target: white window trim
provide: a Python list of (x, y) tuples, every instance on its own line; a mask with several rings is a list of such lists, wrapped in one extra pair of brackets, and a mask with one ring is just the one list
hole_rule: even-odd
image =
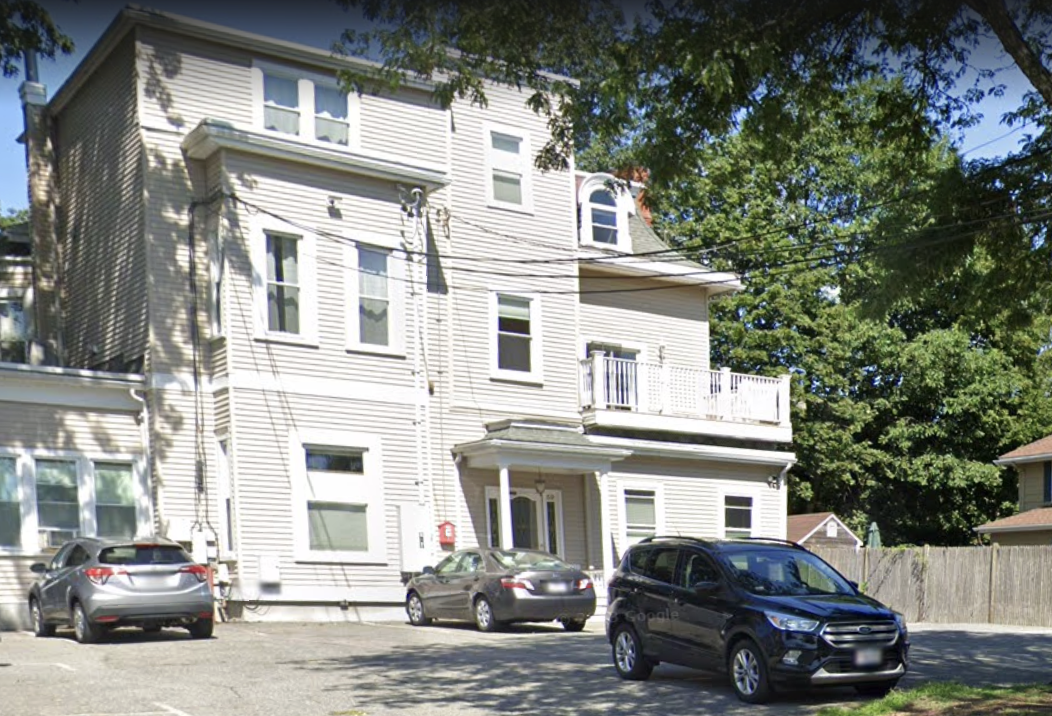
[[(490, 308), (489, 337), (491, 348), (490, 364), (491, 372), (491, 379), (539, 385), (543, 385), (543, 369), (542, 312), (540, 296), (529, 292), (497, 290), (490, 290)], [(499, 343), (498, 339), (499, 311), (498, 296), (513, 297), (530, 301), (530, 359), (531, 371), (527, 372), (503, 369), (499, 368)]]
[[(260, 215), (255, 217), (251, 234), (252, 240), (251, 252), (252, 268), (253, 303), (255, 308), (254, 333), (255, 340), (313, 347), (318, 347), (318, 310), (316, 276), (316, 257), (317, 241), (314, 234), (272, 217)], [(266, 260), (266, 236), (268, 232), (299, 237), (297, 256), (301, 295), (300, 308), (300, 334), (294, 334), (269, 330), (268, 323)]]
[(659, 536), (667, 533), (665, 514), (664, 485), (656, 483), (617, 480), (617, 515), (619, 530), (619, 554), (623, 555), (628, 546), (628, 542), (625, 492), (629, 490), (649, 491), (655, 494), (655, 516), (656, 522), (655, 533)]
[(727, 538), (726, 515), (726, 497), (742, 497), (751, 498), (752, 502), (750, 537), (757, 536), (762, 532), (758, 527), (761, 503), (760, 491), (739, 487), (722, 487), (719, 491), (718, 515), (719, 533), (720, 538)]
[[(483, 144), (485, 160), (485, 173), (484, 182), (486, 189), (487, 206), (527, 214), (534, 214), (532, 184), (533, 158), (529, 133), (519, 128), (488, 122), (483, 122)], [(492, 145), (492, 133), (497, 133), (520, 138), (520, 161), (522, 205), (495, 199), (492, 176), (494, 169), (499, 169), (495, 161)]]
[[(348, 142), (346, 146), (330, 142), (319, 141), (315, 137), (315, 103), (314, 86), (319, 85), (331, 88), (340, 89), (339, 83), (336, 77), (260, 60), (254, 60), (252, 68), (252, 87), (253, 127), (260, 131), (288, 138), (295, 138), (304, 143), (340, 150), (361, 150), (361, 115), (360, 98), (356, 92), (347, 92), (348, 112)], [(299, 84), (299, 112), (300, 118), (298, 135), (270, 131), (264, 128), (264, 73), (296, 80)]]
[[(355, 352), (404, 357), (406, 352), (405, 342), (406, 324), (406, 296), (408, 258), (395, 237), (367, 232), (356, 232), (349, 237), (354, 243), (345, 247), (346, 283), (346, 304), (347, 324), (346, 350)], [(359, 296), (358, 247), (388, 252), (389, 322), (389, 344), (385, 346), (363, 343), (359, 339), (360, 333), (358, 304)]]
[(35, 555), (41, 553), (37, 510), (36, 477), (36, 460), (62, 460), (76, 463), (79, 510), (79, 524), (78, 535), (83, 536), (95, 536), (97, 532), (97, 511), (94, 466), (96, 462), (127, 464), (132, 468), (136, 514), (136, 537), (150, 535), (153, 531), (151, 498), (144, 459), (141, 455), (121, 453), (84, 452), (42, 449), (18, 450), (0, 447), (0, 457), (15, 459), (21, 509), (21, 547), (0, 546), (0, 555)]
[[(621, 183), (611, 174), (594, 174), (582, 181), (578, 194), (579, 220), (579, 237), (581, 245), (595, 248), (620, 251), (626, 253), (632, 253), (632, 244), (628, 224), (629, 216), (636, 213), (635, 203), (630, 191), (621, 187)], [(617, 221), (616, 244), (610, 244), (594, 241), (591, 211), (593, 205), (590, 201), (591, 194), (597, 190), (615, 191), (615, 197)], [(610, 207), (600, 207), (606, 209)]]
[[(565, 556), (564, 522), (562, 492), (562, 488), (550, 488), (545, 490), (543, 498), (534, 488), (522, 488), (512, 486), (513, 497), (521, 495), (535, 501), (537, 505), (537, 531), (547, 542), (547, 518), (546, 505), (550, 495), (556, 507), (556, 527), (557, 549), (555, 553), (558, 556)], [(485, 486), (485, 504), (486, 524), (485, 541), (488, 546), (493, 527), (489, 509), (489, 501), (493, 499), (500, 500), (500, 488), (496, 486)]]
[[(292, 511), (295, 561), (300, 562), (342, 564), (388, 564), (387, 521), (384, 493), (382, 442), (379, 436), (363, 433), (323, 430), (290, 431), (289, 443), (290, 474), (292, 478)], [(310, 543), (307, 503), (311, 497), (306, 466), (306, 452), (308, 448), (363, 451), (363, 485), (357, 492), (357, 500), (352, 493), (344, 500), (323, 496), (324, 501), (358, 504), (362, 498), (367, 506), (367, 525), (369, 549), (364, 551), (345, 551), (311, 550)]]
[[(236, 521), (234, 517), (235, 512), (231, 461), (231, 451), (232, 443), (230, 435), (226, 430), (215, 435), (213, 445), (215, 453), (216, 477), (215, 481), (216, 489), (216, 508), (218, 516), (218, 525), (217, 546), (220, 558), (224, 560), (234, 559), (236, 555), (236, 549), (237, 535), (235, 531)], [(231, 499), (231, 511), (228, 516), (225, 503), (227, 499)], [(226, 450), (221, 446), (226, 443)]]

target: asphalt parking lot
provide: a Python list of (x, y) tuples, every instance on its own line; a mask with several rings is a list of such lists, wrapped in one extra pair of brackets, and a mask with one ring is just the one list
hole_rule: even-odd
[[(0, 648), (0, 714), (7, 716), (390, 716), (513, 714), (559, 716), (718, 714), (753, 714), (758, 709), (739, 703), (721, 678), (662, 664), (648, 682), (630, 683), (616, 678), (599, 621), (578, 635), (543, 625), (514, 628), (504, 633), (480, 634), (465, 624), (414, 628), (406, 624), (316, 624), (242, 623), (218, 625), (215, 639), (193, 642), (183, 630), (169, 630), (153, 635), (131, 630), (117, 631), (105, 644), (79, 645), (63, 630), (53, 639), (37, 639), (27, 632), (4, 633)], [(926, 680), (963, 680), (975, 683), (1049, 682), (1052, 659), (1052, 630), (927, 625), (913, 628), (913, 667), (903, 686)], [(850, 688), (787, 695), (762, 710), (773, 715), (814, 714), (822, 705), (862, 702)]]

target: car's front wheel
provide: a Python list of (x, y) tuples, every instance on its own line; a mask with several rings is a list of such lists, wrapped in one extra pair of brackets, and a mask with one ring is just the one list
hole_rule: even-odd
[(425, 615), (423, 601), (415, 591), (408, 596), (406, 604), (406, 610), (411, 624), (415, 626), (425, 626), (431, 623), (431, 619)]
[(630, 624), (622, 623), (615, 628), (612, 647), (613, 659), (616, 671), (621, 678), (629, 680), (646, 680), (652, 672), (653, 664), (644, 656), (641, 642), (635, 629)]
[(885, 696), (898, 684), (898, 679), (894, 679), (887, 681), (866, 683), (854, 685), (856, 692), (863, 696), (880, 698)]
[(480, 631), (487, 632), (492, 632), (497, 630), (499, 626), (499, 622), (494, 617), (491, 605), (486, 597), (480, 596), (476, 601), (474, 607), (474, 614), (476, 626)]
[(55, 630), (55, 626), (47, 623), (44, 617), (42, 609), (38, 600), (34, 598), (30, 600), (30, 614), (34, 632), (37, 637), (50, 637), (54, 635)]
[(729, 661), (729, 669), (732, 685), (739, 699), (745, 702), (757, 704), (764, 703), (769, 699), (772, 693), (767, 667), (763, 654), (759, 647), (752, 640), (745, 640), (736, 644)]
[(214, 619), (208, 618), (201, 618), (186, 627), (193, 639), (206, 639), (212, 637), (214, 630)]
[(81, 603), (77, 601), (73, 606), (73, 610), (72, 618), (75, 636), (76, 640), (82, 644), (89, 644), (97, 641), (101, 633), (101, 629), (89, 619)]

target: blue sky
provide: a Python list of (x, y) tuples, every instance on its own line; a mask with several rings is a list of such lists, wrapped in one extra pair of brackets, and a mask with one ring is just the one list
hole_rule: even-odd
[[(298, 0), (284, 4), (247, 4), (242, 0), (142, 0), (142, 5), (248, 31), (323, 48), (329, 48), (343, 29), (355, 24), (355, 16), (345, 11), (331, 0)], [(74, 39), (77, 50), (70, 56), (40, 62), (41, 79), (52, 96), (125, 4), (127, 0), (42, 0), (59, 27)], [(18, 93), (22, 78), (0, 78), (0, 184), (0, 214), (27, 205), (24, 147), (14, 141), (22, 130), (22, 116)], [(971, 158), (1002, 155), (1013, 149), (1027, 130), (1016, 131), (1005, 137), (1012, 130), (999, 123), (1003, 111), (1018, 105), (1019, 97), (1030, 87), (1020, 73), (1005, 73), (1002, 80), (1009, 85), (1003, 100), (992, 100), (983, 107), (985, 118), (981, 125), (968, 131), (961, 144)], [(294, 17), (277, 13), (276, 8), (289, 8)]]

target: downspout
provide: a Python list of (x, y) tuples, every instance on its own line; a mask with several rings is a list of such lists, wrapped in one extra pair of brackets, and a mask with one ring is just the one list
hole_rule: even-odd
[(149, 406), (145, 389), (141, 398), (137, 393), (136, 389), (130, 389), (129, 394), (131, 398), (141, 404), (140, 423), (141, 440), (143, 449), (145, 468), (147, 472), (148, 483), (152, 486), (152, 491), (154, 495), (153, 506), (154, 515), (152, 521), (154, 526), (162, 536), (167, 534), (167, 523), (163, 520), (164, 508), (164, 494), (163, 485), (155, 481), (153, 467), (150, 434), (150, 417)]

